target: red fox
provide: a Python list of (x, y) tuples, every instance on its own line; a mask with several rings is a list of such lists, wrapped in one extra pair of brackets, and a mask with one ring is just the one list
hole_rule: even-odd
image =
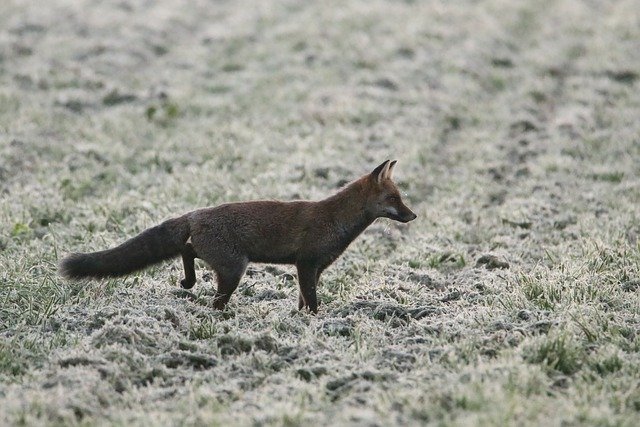
[(405, 223), (418, 217), (402, 202), (400, 194), (391, 178), (396, 162), (387, 160), (371, 172), (352, 182), (332, 196), (320, 201), (256, 201), (232, 203), (195, 210), (144, 231), (137, 236), (112, 249), (91, 253), (74, 253), (62, 260), (59, 266), (60, 275), (70, 279), (113, 277), (125, 275), (143, 268), (181, 255), (185, 271), (181, 286), (186, 289), (192, 288), (196, 281), (194, 258), (201, 258), (216, 272), (218, 285), (213, 306), (223, 310), (244, 274), (249, 262), (291, 264), (296, 264), (300, 291), (298, 309), (308, 308), (312, 313), (317, 313), (318, 307), (316, 288), (320, 275), (347, 247), (359, 235), (377, 218), (384, 217)]

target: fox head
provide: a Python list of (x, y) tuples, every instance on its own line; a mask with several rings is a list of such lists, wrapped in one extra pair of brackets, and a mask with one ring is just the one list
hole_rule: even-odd
[(405, 223), (414, 220), (417, 216), (403, 202), (399, 191), (392, 179), (393, 170), (397, 162), (396, 160), (391, 161), (387, 160), (374, 169), (367, 178), (369, 182), (369, 190), (366, 205), (369, 214), (375, 218), (384, 217)]

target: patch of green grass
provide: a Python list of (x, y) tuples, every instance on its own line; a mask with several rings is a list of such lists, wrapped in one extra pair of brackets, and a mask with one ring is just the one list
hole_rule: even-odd
[(216, 337), (220, 333), (219, 324), (218, 320), (212, 316), (208, 316), (202, 319), (202, 317), (190, 324), (188, 334), (189, 339), (194, 340), (207, 340)]
[(77, 179), (65, 178), (60, 181), (60, 189), (62, 194), (65, 199), (72, 201), (77, 201), (82, 199), (95, 193), (95, 181), (81, 181)]
[(624, 367), (624, 363), (623, 359), (616, 348), (609, 347), (600, 351), (595, 355), (590, 357), (589, 364), (593, 370), (602, 376), (610, 375), (619, 371)]
[(624, 172), (614, 171), (609, 172), (597, 173), (592, 175), (592, 180), (613, 183), (621, 183), (625, 175)]
[[(430, 256), (427, 259), (426, 265), (430, 268), (439, 269), (458, 269), (462, 268), (466, 266), (466, 262), (463, 254), (459, 254), (448, 252), (443, 253), (437, 253)], [(418, 267), (413, 267), (411, 268), (420, 268)], [(411, 261), (410, 264), (411, 267)]]
[(21, 376), (27, 371), (28, 363), (22, 355), (16, 354), (14, 347), (14, 343), (8, 342), (0, 342), (0, 376), (6, 378), (16, 378)]
[(17, 237), (28, 234), (32, 231), (28, 224), (22, 223), (23, 222), (18, 222), (13, 225), (13, 227), (11, 231), (11, 236), (13, 237)]
[(581, 369), (586, 358), (586, 353), (583, 344), (578, 341), (575, 337), (568, 333), (563, 331), (559, 331), (539, 338), (537, 342), (527, 348), (524, 354), (524, 359), (530, 363), (540, 364), (551, 372), (556, 371), (568, 375), (574, 374)]
[(489, 79), (489, 84), (492, 91), (499, 92), (504, 90), (507, 86), (507, 81), (501, 76), (496, 75), (492, 75)]
[(47, 273), (40, 272), (34, 267), (25, 265), (21, 263), (14, 264), (9, 268), (17, 268), (13, 272), (23, 275), (19, 282), (11, 279), (5, 272), (3, 279), (4, 286), (0, 289), (0, 300), (3, 304), (4, 310), (0, 311), (1, 320), (6, 327), (23, 323), (30, 325), (38, 325), (54, 314), (70, 299), (72, 289), (64, 288), (58, 278), (53, 277)]
[(147, 120), (162, 126), (166, 127), (174, 123), (174, 122), (181, 114), (181, 110), (178, 103), (167, 98), (163, 100), (159, 105), (156, 104), (148, 106), (145, 111), (145, 116)]
[(245, 68), (242, 64), (234, 63), (227, 63), (222, 66), (222, 71), (228, 73), (232, 73), (236, 72), (241, 71)]
[(526, 275), (521, 275), (518, 279), (518, 285), (521, 289), (526, 299), (528, 300), (538, 307), (544, 309), (554, 309), (558, 303), (562, 301), (563, 290), (561, 285), (547, 281), (543, 278)]

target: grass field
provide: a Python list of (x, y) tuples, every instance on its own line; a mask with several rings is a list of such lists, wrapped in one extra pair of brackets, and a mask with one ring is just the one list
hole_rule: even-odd
[[(640, 417), (640, 8), (638, 1), (279, 1), (6, 1), (0, 3), (0, 425), (421, 425), (635, 425)], [(180, 291), (181, 262), (177, 259), (123, 279), (73, 283), (59, 278), (55, 265), (66, 253), (106, 249), (165, 219), (199, 207), (247, 199), (320, 199), (389, 158), (399, 159), (395, 177), (418, 219), (406, 225), (378, 219), (321, 278), (319, 315), (297, 312), (297, 281), (292, 267), (252, 265), (224, 313), (210, 309), (216, 280), (203, 263), (197, 266), (198, 282), (192, 292)]]

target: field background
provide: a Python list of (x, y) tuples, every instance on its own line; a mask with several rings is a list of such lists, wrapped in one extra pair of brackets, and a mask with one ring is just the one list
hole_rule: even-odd
[[(0, 424), (230, 425), (401, 424), (635, 425), (640, 416), (640, 212), (640, 4), (636, 1), (259, 1), (4, 1), (0, 5)], [(202, 206), (255, 198), (321, 198), (391, 157), (399, 160), (395, 176), (418, 220), (406, 225), (378, 219), (321, 278), (319, 315), (298, 312), (295, 272), (291, 267), (252, 265), (225, 312), (210, 309), (215, 280), (201, 263), (193, 293), (178, 290), (181, 266), (179, 259), (123, 279), (69, 284), (56, 275), (56, 262), (68, 252), (105, 249), (162, 220)]]

